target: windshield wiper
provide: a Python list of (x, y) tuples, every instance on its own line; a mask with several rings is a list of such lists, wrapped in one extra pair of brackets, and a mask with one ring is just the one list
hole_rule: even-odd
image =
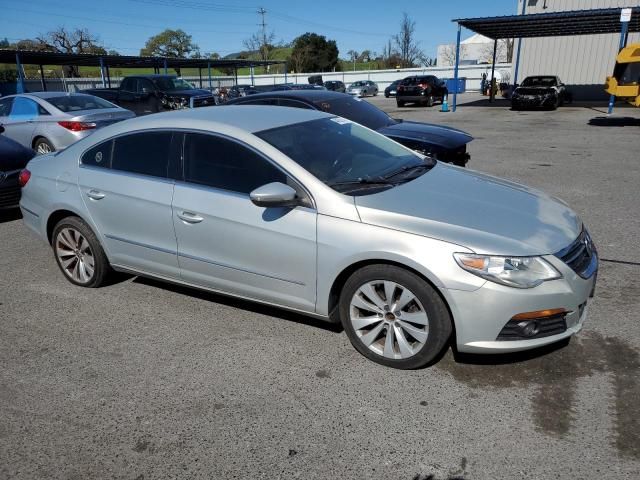
[(339, 186), (354, 185), (392, 185), (396, 183), (389, 181), (386, 177), (378, 177), (374, 178), (366, 177), (362, 177), (352, 180), (344, 181), (328, 183), (327, 185), (331, 187)]
[(416, 164), (418, 165), (405, 166), (400, 169), (390, 173), (382, 177), (384, 180), (388, 180), (394, 177), (411, 171), (415, 171), (423, 169), (427, 170), (433, 167), (431, 165), (423, 164)]

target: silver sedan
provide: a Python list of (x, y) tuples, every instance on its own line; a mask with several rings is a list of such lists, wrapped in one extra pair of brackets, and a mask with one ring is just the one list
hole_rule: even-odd
[(5, 136), (14, 140), (28, 148), (33, 148), (38, 154), (42, 154), (64, 149), (78, 140), (87, 136), (99, 128), (126, 119), (134, 117), (134, 113), (93, 95), (58, 92), (38, 92), (26, 94), (20, 94), (0, 98), (0, 122), (5, 128)]
[(346, 93), (357, 96), (361, 97), (370, 96), (376, 96), (379, 90), (378, 86), (375, 82), (371, 81), (356, 81), (347, 87)]
[(228, 106), (162, 113), (108, 126), (57, 155), (55, 163), (37, 156), (21, 174), (22, 194), (21, 207), (25, 224), (51, 245), (62, 274), (75, 286), (100, 287), (114, 269), (277, 306), (341, 324), (357, 350), (371, 360), (396, 368), (416, 368), (434, 361), (451, 340), (463, 352), (509, 352), (537, 347), (570, 337), (582, 328), (595, 282), (598, 261), (596, 249), (584, 225), (568, 206), (541, 192), (523, 186), (442, 163), (420, 155), (375, 132), (343, 118), (313, 110), (265, 106)]

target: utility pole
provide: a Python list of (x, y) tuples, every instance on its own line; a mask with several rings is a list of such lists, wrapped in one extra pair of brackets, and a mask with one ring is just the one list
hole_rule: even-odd
[[(262, 60), (267, 60), (267, 53), (266, 48), (267, 50), (266, 39), (266, 27), (265, 16), (267, 12), (263, 7), (260, 7), (258, 11), (262, 18), (261, 24), (262, 30), (262, 39), (261, 54)], [(264, 67), (265, 72), (267, 72), (267, 66)]]

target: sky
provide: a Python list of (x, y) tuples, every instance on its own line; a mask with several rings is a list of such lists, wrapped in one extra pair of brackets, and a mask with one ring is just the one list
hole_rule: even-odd
[[(0, 39), (8, 38), (11, 42), (40, 35), (61, 26), (71, 29), (84, 27), (99, 37), (100, 42), (107, 50), (116, 49), (120, 54), (137, 55), (148, 38), (167, 28), (181, 29), (190, 34), (202, 52), (217, 52), (222, 56), (243, 50), (243, 41), (259, 30), (262, 17), (257, 13), (260, 6), (266, 10), (265, 19), (268, 32), (274, 31), (276, 41), (289, 42), (305, 32), (314, 32), (336, 41), (342, 58), (347, 58), (349, 50), (381, 52), (391, 36), (399, 31), (403, 2), (363, 0), (356, 1), (312, 0), (244, 0), (238, 3), (231, 0), (111, 0), (107, 1), (67, 0), (0, 0)], [(406, 3), (409, 16), (416, 22), (416, 37), (422, 50), (430, 57), (436, 57), (437, 45), (455, 42), (456, 26), (451, 19), (474, 17), (515, 14), (517, 0), (421, 0)], [(473, 32), (463, 31), (463, 38), (470, 36)]]

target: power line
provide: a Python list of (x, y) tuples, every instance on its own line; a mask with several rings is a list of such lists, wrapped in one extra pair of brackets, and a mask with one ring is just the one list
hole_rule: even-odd
[[(71, 18), (79, 20), (102, 23), (106, 23), (147, 28), (151, 28), (155, 29), (160, 28), (165, 28), (167, 25), (157, 25), (142, 24), (112, 20), (102, 19), (64, 14), (58, 14), (51, 12), (36, 11), (32, 10), (18, 8), (13, 10), (27, 13), (44, 14), (48, 16), (56, 16), (66, 18)], [(240, 34), (243, 35), (249, 34), (249, 32), (231, 31), (225, 31), (209, 29), (196, 29), (188, 28), (189, 32), (204, 33)], [(49, 28), (51, 27), (41, 27), (39, 28)], [(3, 20), (11, 21), (12, 20), (4, 19)]]

